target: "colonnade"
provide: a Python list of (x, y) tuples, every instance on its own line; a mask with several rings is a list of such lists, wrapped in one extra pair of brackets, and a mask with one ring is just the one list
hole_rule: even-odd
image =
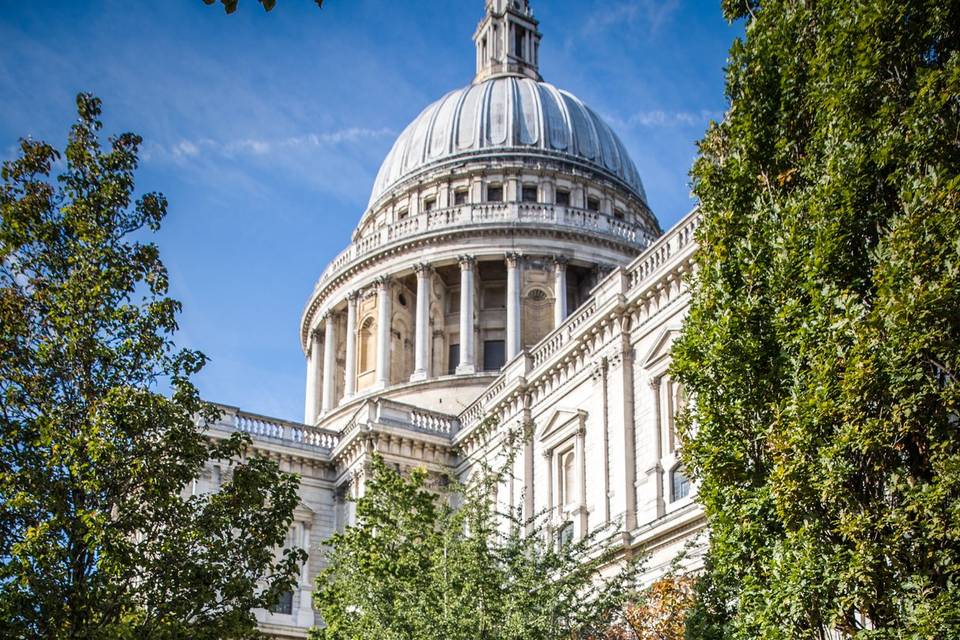
[[(322, 332), (318, 327), (308, 335), (305, 417), (306, 424), (313, 424), (319, 416), (332, 411), (336, 406), (336, 383), (337, 323), (338, 311), (331, 309), (322, 318)], [(460, 277), (459, 336), (459, 360), (455, 375), (471, 375), (477, 373), (475, 312), (477, 257), (464, 255), (458, 258)], [(423, 381), (435, 376), (430, 364), (430, 293), (434, 266), (426, 263), (415, 265), (416, 285), (414, 368), (410, 381)], [(373, 284), (377, 299), (376, 368), (374, 385), (367, 391), (374, 391), (389, 387), (392, 304), (392, 275), (377, 277)], [(507, 270), (506, 293), (506, 326), (505, 355), (508, 362), (522, 350), (522, 293), (521, 270), (523, 257), (516, 252), (504, 255)], [(344, 383), (343, 403), (357, 395), (357, 370), (358, 306), (363, 290), (356, 290), (346, 295), (346, 319)], [(559, 326), (568, 315), (567, 294), (567, 259), (560, 256), (554, 258), (554, 327)]]

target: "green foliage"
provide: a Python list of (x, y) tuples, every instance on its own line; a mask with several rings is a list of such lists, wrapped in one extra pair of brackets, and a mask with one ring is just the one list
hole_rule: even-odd
[[(176, 349), (171, 340), (180, 304), (166, 296), (168, 279), (155, 245), (133, 240), (157, 229), (166, 211), (166, 200), (156, 192), (134, 200), (134, 175), (140, 138), (130, 133), (114, 137), (105, 151), (99, 141), (101, 101), (83, 93), (76, 99), (80, 118), (72, 128), (64, 159), (46, 143), (22, 139), (20, 157), (3, 165), (0, 198), (0, 550), (0, 635), (4, 638), (201, 638), (234, 638), (255, 636), (251, 608), (270, 605), (291, 583), (304, 556), (299, 550), (278, 558), (274, 549), (282, 544), (297, 501), (297, 478), (281, 473), (274, 462), (244, 455), (248, 441), (238, 436), (222, 442), (209, 442), (195, 419), (214, 419), (217, 412), (201, 401), (189, 378), (206, 362), (201, 353)], [(218, 494), (188, 497), (185, 492), (210, 460), (220, 460), (233, 474)], [(62, 165), (64, 171), (51, 183), (51, 170)]]
[(498, 473), (469, 486), (430, 486), (427, 472), (419, 468), (405, 477), (388, 468), (379, 457), (374, 458), (364, 496), (356, 501), (356, 524), (330, 539), (326, 569), (318, 576), (314, 604), (328, 626), (313, 633), (319, 640), (400, 639), (490, 640), (569, 639), (576, 633), (601, 637), (606, 628), (619, 620), (631, 590), (638, 564), (632, 560), (600, 579), (598, 571), (612, 562), (614, 551), (601, 545), (605, 530), (563, 545), (550, 542), (542, 517), (525, 520), (512, 513), (498, 513), (490, 496), (495, 495)]
[[(239, 0), (219, 0), (224, 7), (226, 13), (231, 14), (235, 12), (239, 4)], [(259, 0), (260, 4), (264, 7), (265, 11), (269, 12), (276, 6), (276, 0)], [(205, 4), (210, 5), (216, 4), (217, 0), (203, 0)], [(323, 0), (314, 0), (314, 1), (318, 7), (322, 8), (323, 4)]]
[(837, 629), (843, 638), (960, 638), (960, 444), (958, 415), (960, 360), (960, 3), (956, 0), (774, 0), (724, 1), (728, 19), (746, 18), (746, 36), (732, 46), (727, 74), (728, 114), (702, 140), (692, 179), (704, 213), (690, 315), (674, 351), (674, 371), (696, 398), (686, 430), (686, 462), (702, 481), (699, 493), (712, 531), (707, 569), (689, 638), (825, 638), (826, 629)]

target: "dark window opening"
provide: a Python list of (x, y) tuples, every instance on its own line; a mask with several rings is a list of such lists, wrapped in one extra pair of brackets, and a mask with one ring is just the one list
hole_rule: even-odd
[(424, 210), (427, 212), (431, 211), (435, 208), (436, 202), (436, 198), (428, 198), (424, 200)]
[(624, 220), (625, 216), (624, 212), (618, 209), (614, 211), (614, 218), (618, 220)]
[(398, 296), (398, 301), (401, 306), (406, 307), (407, 305), (407, 300), (406, 296), (402, 293), (401, 292)]
[(460, 205), (465, 204), (467, 200), (467, 190), (463, 189), (454, 191), (454, 205)]
[(448, 352), (448, 374), (451, 375), (455, 374), (460, 360), (460, 344), (450, 344)]
[(587, 210), (597, 212), (600, 210), (600, 202), (598, 198), (589, 197), (587, 200)]
[(400, 209), (397, 214), (397, 218), (398, 220), (402, 220), (408, 217), (408, 210), (406, 209)]
[(676, 467), (671, 473), (671, 501), (676, 501), (688, 496), (691, 488), (691, 484), (689, 479), (684, 472), (683, 467)]
[(538, 200), (538, 191), (536, 186), (522, 186), (521, 198), (522, 202), (532, 203), (536, 203)]
[(282, 594), (275, 605), (270, 608), (271, 613), (280, 614), (291, 615), (293, 606), (293, 591), (287, 591)]
[(503, 202), (503, 190), (502, 186), (498, 185), (492, 185), (487, 187), (487, 202)]
[(483, 364), (485, 371), (498, 371), (505, 365), (505, 342), (502, 340), (490, 340), (484, 342)]
[(556, 193), (556, 204), (562, 206), (570, 206), (570, 192), (566, 190), (560, 190), (558, 189)]
[(524, 29), (518, 26), (515, 29), (515, 35), (514, 50), (516, 56), (523, 59), (523, 41), (525, 33)]

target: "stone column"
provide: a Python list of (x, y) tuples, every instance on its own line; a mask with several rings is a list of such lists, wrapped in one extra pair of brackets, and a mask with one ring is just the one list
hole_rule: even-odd
[(554, 286), (555, 292), (555, 302), (554, 309), (555, 321), (554, 328), (558, 327), (564, 321), (567, 316), (567, 281), (566, 277), (567, 259), (561, 255), (555, 258), (555, 282)]
[(653, 432), (650, 436), (650, 446), (648, 461), (644, 472), (646, 476), (645, 499), (645, 517), (648, 521), (661, 517), (665, 514), (663, 472), (661, 461), (663, 451), (662, 446), (661, 395), (661, 377), (652, 377), (649, 381), (650, 394), (649, 398), (650, 408), (649, 412), (653, 419)]
[(585, 426), (582, 422), (584, 418), (581, 415), (581, 423), (578, 427), (575, 442), (575, 455), (576, 473), (577, 493), (578, 497), (577, 502), (577, 509), (575, 531), (577, 539), (583, 538), (587, 534), (586, 479), (585, 440), (586, 431)]
[(516, 253), (510, 253), (506, 255), (507, 271), (506, 329), (507, 333), (506, 346), (506, 360), (510, 360), (518, 354), (521, 348), (521, 283), (520, 274), (521, 256)]
[(389, 384), (390, 372), (390, 361), (392, 302), (389, 277), (384, 276), (377, 279), (376, 283), (377, 289), (378, 320), (377, 327), (378, 332), (377, 341), (377, 363), (375, 388), (384, 388)]
[(460, 324), (460, 361), (456, 371), (456, 375), (464, 375), (476, 373), (475, 359), (474, 312), (474, 272), (476, 263), (475, 258), (468, 256), (461, 256), (459, 260), (461, 275)]
[(346, 335), (346, 357), (345, 368), (344, 401), (348, 400), (355, 394), (356, 386), (356, 359), (357, 337), (357, 308), (359, 296), (359, 292), (351, 292), (348, 296), (347, 320)]
[(319, 339), (314, 330), (311, 329), (308, 334), (307, 353), (307, 366), (304, 422), (310, 426), (316, 422), (318, 380), (320, 373), (321, 364), (320, 347)]
[(331, 310), (325, 317), (324, 352), (324, 363), (322, 383), (322, 392), (321, 413), (325, 414), (333, 408), (335, 388), (336, 350), (337, 346), (336, 335), (336, 316)]
[(415, 369), (411, 377), (411, 381), (425, 380), (430, 376), (429, 365), (429, 351), (430, 327), (429, 308), (430, 284), (432, 269), (428, 264), (420, 264), (415, 267), (417, 278), (417, 295), (415, 325)]

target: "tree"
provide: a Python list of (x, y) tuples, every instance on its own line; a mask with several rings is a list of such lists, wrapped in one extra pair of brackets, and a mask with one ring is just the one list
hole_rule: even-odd
[(960, 137), (960, 3), (956, 0), (895, 0), (794, 2), (786, 0), (727, 0), (722, 4), (728, 20), (746, 20), (745, 37), (732, 45), (727, 74), (728, 114), (708, 130), (692, 173), (703, 216), (689, 317), (673, 352), (675, 373), (695, 399), (683, 425), (687, 466), (701, 479), (699, 493), (712, 531), (706, 569), (690, 628), (695, 638), (825, 638), (830, 630), (845, 638), (960, 638), (960, 385)]
[(640, 601), (628, 607), (626, 613), (626, 625), (633, 632), (635, 640), (685, 640), (686, 619), (694, 605), (694, 594), (695, 578), (689, 575), (667, 575), (657, 580), (644, 592)]
[[(79, 119), (72, 128), (64, 158), (46, 143), (21, 139), (19, 158), (3, 164), (0, 197), (0, 542), (0, 636), (7, 638), (237, 638), (257, 635), (251, 608), (269, 606), (289, 587), (304, 557), (298, 549), (278, 555), (297, 503), (297, 478), (280, 472), (275, 463), (245, 453), (249, 441), (238, 435), (223, 441), (209, 441), (197, 420), (213, 420), (217, 413), (200, 399), (189, 378), (206, 362), (202, 353), (176, 349), (172, 342), (181, 305), (167, 296), (168, 277), (154, 244), (137, 241), (158, 228), (168, 205), (161, 194), (147, 193), (133, 203), (140, 138), (130, 133), (112, 137), (106, 151), (99, 142), (101, 102), (83, 93), (77, 99)], [(229, 474), (218, 494), (191, 495), (185, 489), (198, 479), (206, 463), (219, 461)], [(51, 169), (63, 163), (63, 173), (50, 182)]]
[[(226, 13), (230, 14), (235, 12), (238, 6), (239, 0), (219, 0), (224, 7)], [(259, 0), (265, 11), (269, 12), (276, 6), (276, 0)], [(205, 4), (212, 5), (218, 1), (216, 0), (203, 0)], [(323, 0), (314, 0), (314, 1), (318, 7), (322, 8)]]
[[(497, 512), (491, 497), (500, 474), (493, 473), (470, 486), (430, 484), (427, 472), (420, 468), (403, 477), (375, 456), (364, 496), (356, 500), (356, 524), (331, 538), (326, 556), (327, 566), (317, 578), (314, 604), (327, 626), (313, 633), (317, 640), (346, 640), (355, 638), (477, 640), (570, 639), (575, 634), (603, 636), (601, 631), (617, 620), (632, 591), (637, 562), (628, 560), (620, 569), (610, 566), (616, 549), (604, 547), (601, 531), (576, 541), (562, 543), (548, 538), (542, 517), (523, 521), (517, 514)], [(608, 570), (606, 578), (598, 574), (605, 566)]]

